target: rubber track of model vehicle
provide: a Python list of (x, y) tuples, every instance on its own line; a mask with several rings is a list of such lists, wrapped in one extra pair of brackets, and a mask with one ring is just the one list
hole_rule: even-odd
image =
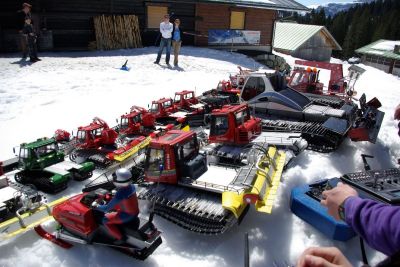
[(179, 187), (168, 185), (162, 185), (163, 187), (167, 187), (170, 192), (174, 190), (179, 191), (179, 197), (174, 200), (157, 190), (157, 185), (155, 183), (149, 187), (138, 187), (138, 195), (139, 199), (147, 200), (154, 204), (154, 212), (158, 215), (188, 230), (202, 234), (219, 234), (223, 233), (235, 224), (237, 220), (232, 213), (222, 208), (221, 203), (221, 197), (218, 193), (214, 196), (210, 196), (211, 193), (197, 191), (189, 188)]
[(337, 149), (344, 137), (341, 135), (323, 127), (321, 123), (315, 122), (298, 122), (279, 120), (262, 120), (262, 126), (263, 130), (270, 131), (290, 132), (297, 133), (301, 133), (303, 138), (309, 143), (307, 149), (320, 152), (327, 153), (331, 152)]
[(315, 104), (323, 105), (325, 106), (326, 105), (332, 108), (341, 108), (344, 104), (346, 102), (338, 97), (333, 96), (329, 96), (310, 94), (304, 94)]

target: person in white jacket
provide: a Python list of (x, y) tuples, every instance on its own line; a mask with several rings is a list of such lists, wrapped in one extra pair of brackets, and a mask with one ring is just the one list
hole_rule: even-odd
[(173, 28), (172, 22), (171, 24), (169, 20), (170, 18), (168, 14), (164, 16), (164, 21), (160, 23), (160, 25), (161, 39), (158, 53), (156, 61), (153, 63), (158, 64), (159, 64), (164, 48), (165, 46), (166, 48), (166, 64), (169, 65), (171, 46), (171, 40)]

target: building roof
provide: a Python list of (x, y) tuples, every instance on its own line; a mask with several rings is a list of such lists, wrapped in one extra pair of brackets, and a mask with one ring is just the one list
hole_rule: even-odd
[(342, 50), (341, 46), (337, 42), (327, 29), (323, 26), (313, 25), (309, 25), (294, 23), (281, 22), (277, 22), (275, 28), (273, 44), (273, 48), (283, 50), (289, 51), (293, 51), (297, 49), (301, 46), (316, 34), (321, 31), (331, 43), (334, 50)]
[(358, 49), (354, 52), (361, 54), (365, 54), (383, 57), (398, 60), (400, 60), (400, 54), (398, 54), (394, 53), (394, 46), (396, 45), (400, 45), (400, 41), (396, 41), (388, 40), (381, 39), (361, 48)]
[(310, 9), (299, 3), (293, 0), (199, 0), (199, 2), (206, 2), (211, 3), (213, 2), (218, 3), (222, 3), (233, 4), (238, 6), (251, 7), (255, 7), (269, 9), (277, 10), (294, 11), (310, 11)]

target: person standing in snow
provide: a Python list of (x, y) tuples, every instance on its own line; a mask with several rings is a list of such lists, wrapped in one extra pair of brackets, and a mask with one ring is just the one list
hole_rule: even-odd
[(172, 23), (170, 23), (169, 18), (170, 18), (168, 14), (164, 15), (164, 21), (160, 23), (160, 27), (161, 39), (158, 53), (156, 61), (153, 63), (158, 64), (159, 64), (164, 48), (165, 46), (166, 48), (166, 64), (169, 65), (170, 56), (171, 44), (171, 39), (172, 35), (173, 27)]
[(181, 46), (182, 40), (182, 35), (179, 27), (180, 25), (180, 21), (179, 19), (175, 19), (173, 27), (172, 38), (172, 45), (174, 53), (174, 66), (178, 66), (178, 58)]
[(24, 59), (27, 57), (28, 53), (28, 37), (27, 35), (23, 33), (23, 27), (24, 29), (26, 19), (32, 19), (31, 10), (32, 6), (31, 5), (27, 3), (23, 3), (22, 6), (22, 10), (18, 11), (20, 13), (19, 18), (20, 16), (20, 25), (19, 38), (20, 48), (22, 51), (22, 58)]
[(32, 63), (42, 60), (38, 58), (37, 53), (37, 37), (35, 33), (34, 32), (33, 27), (31, 23), (31, 18), (26, 18), (25, 23), (23, 30), (22, 29), (23, 34), (27, 36), (29, 52), (30, 60), (30, 62), (34, 62)]
[[(322, 193), (323, 199), (320, 203), (328, 208), (328, 213), (336, 219), (345, 221), (358, 234), (373, 248), (389, 256), (390, 257), (377, 265), (378, 267), (391, 266), (400, 266), (400, 207), (380, 203), (370, 199), (363, 199), (359, 197), (357, 191), (348, 185), (338, 183), (337, 187), (327, 190)], [(297, 267), (312, 267), (316, 266), (321, 267), (333, 267), (335, 266), (348, 267), (352, 266), (341, 252), (336, 248), (309, 248), (303, 253), (298, 262)]]

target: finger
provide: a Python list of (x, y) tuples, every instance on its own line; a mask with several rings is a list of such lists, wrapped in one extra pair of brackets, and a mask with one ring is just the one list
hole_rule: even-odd
[(303, 252), (299, 258), (298, 259), (296, 267), (306, 267), (305, 262), (305, 256), (313, 253), (312, 251), (315, 249), (319, 249), (316, 247), (311, 247), (309, 248), (308, 248), (304, 251)]
[(320, 257), (309, 255), (308, 254), (305, 258), (305, 265), (308, 267), (334, 267), (334, 265), (326, 260), (326, 259)]
[(338, 186), (340, 186), (345, 185), (341, 182), (338, 182), (337, 185)]
[(325, 199), (326, 199), (329, 194), (329, 191), (328, 193), (329, 190), (326, 190), (322, 192), (322, 198)]
[(326, 207), (327, 207), (327, 200), (323, 199), (320, 201), (321, 205), (322, 205)]
[(341, 254), (340, 250), (334, 247), (319, 247), (317, 248), (313, 248), (308, 254), (313, 256), (320, 257), (325, 259), (329, 262), (333, 262), (334, 258), (339, 254)]

